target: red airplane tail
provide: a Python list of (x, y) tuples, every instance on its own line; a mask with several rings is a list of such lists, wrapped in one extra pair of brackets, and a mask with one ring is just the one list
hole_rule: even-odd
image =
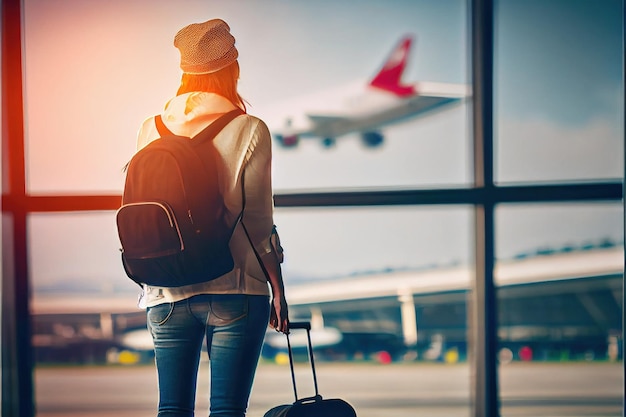
[(414, 85), (402, 85), (401, 78), (406, 67), (409, 53), (413, 39), (411, 35), (406, 35), (394, 49), (386, 61), (382, 68), (372, 80), (369, 85), (389, 92), (401, 97), (413, 96), (416, 92)]

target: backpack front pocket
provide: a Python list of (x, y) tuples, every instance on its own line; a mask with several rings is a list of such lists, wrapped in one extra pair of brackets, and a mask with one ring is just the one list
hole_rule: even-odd
[(125, 257), (131, 259), (144, 259), (157, 258), (176, 254), (184, 251), (184, 245), (179, 227), (172, 209), (164, 202), (142, 202), (123, 205), (117, 212), (116, 218), (120, 240)]

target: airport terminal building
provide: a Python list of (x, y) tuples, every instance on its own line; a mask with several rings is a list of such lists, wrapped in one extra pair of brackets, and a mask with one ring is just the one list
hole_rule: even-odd
[[(416, 270), (388, 271), (356, 275), (288, 286), (291, 314), (294, 320), (312, 321), (316, 354), (320, 360), (423, 361), (465, 361), (468, 354), (468, 308), (471, 268), (460, 264)], [(499, 361), (531, 360), (538, 361), (597, 360), (621, 360), (622, 322), (621, 284), (622, 280), (623, 246), (606, 240), (597, 244), (521, 255), (497, 264), (499, 315), (498, 319)], [(135, 307), (131, 296), (95, 298), (90, 311), (84, 311), (84, 302), (72, 307), (72, 299), (79, 299), (76, 294), (37, 294), (34, 304), (34, 347), (37, 361), (41, 363), (69, 362), (102, 363), (118, 361), (123, 351), (122, 360), (151, 360), (151, 347), (145, 325), (145, 313)], [(272, 343), (275, 336), (270, 332), (264, 348), (264, 358), (271, 360), (285, 350), (282, 343)]]

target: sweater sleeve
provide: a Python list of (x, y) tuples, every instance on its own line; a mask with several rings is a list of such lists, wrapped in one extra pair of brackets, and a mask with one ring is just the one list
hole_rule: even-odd
[(273, 228), (273, 197), (271, 172), (272, 168), (271, 163), (272, 156), (271, 145), (271, 137), (268, 129), (264, 122), (259, 121), (254, 131), (247, 155), (247, 161), (243, 174), (244, 178), (245, 204), (243, 221), (259, 254), (271, 252), (270, 238)]

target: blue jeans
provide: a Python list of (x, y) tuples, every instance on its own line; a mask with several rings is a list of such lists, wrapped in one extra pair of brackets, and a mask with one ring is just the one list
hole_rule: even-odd
[(269, 318), (269, 297), (238, 294), (228, 294), (222, 295), (209, 294), (199, 295), (174, 303), (167, 303), (148, 308), (147, 313), (148, 328), (152, 335), (155, 347), (155, 357), (158, 375), (159, 397), (158, 417), (188, 417), (194, 415), (195, 397), (199, 363), (203, 340), (206, 336), (210, 367), (210, 417), (244, 417), (246, 411), (256, 368)]

